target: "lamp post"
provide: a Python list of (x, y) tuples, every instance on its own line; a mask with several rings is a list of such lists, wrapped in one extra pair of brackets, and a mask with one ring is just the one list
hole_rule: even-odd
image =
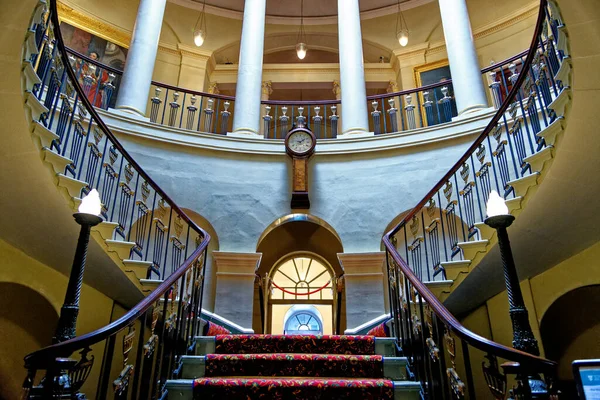
[(504, 270), (504, 274), (509, 303), (509, 311), (512, 323), (513, 333), (513, 348), (538, 356), (540, 353), (537, 341), (534, 336), (528, 318), (528, 313), (523, 298), (508, 236), (507, 229), (516, 218), (510, 214), (504, 200), (500, 197), (496, 191), (492, 191), (487, 202), (487, 212), (488, 218), (484, 220), (485, 224), (497, 230), (498, 243)]
[(75, 221), (81, 225), (79, 237), (75, 253), (64, 302), (62, 306), (57, 328), (53, 339), (53, 343), (57, 343), (74, 338), (76, 335), (76, 325), (79, 309), (79, 302), (85, 267), (88, 246), (91, 227), (98, 225), (104, 220), (99, 216), (101, 212), (101, 203), (99, 195), (94, 188), (88, 195), (82, 199), (82, 202), (78, 209), (79, 212), (74, 214)]

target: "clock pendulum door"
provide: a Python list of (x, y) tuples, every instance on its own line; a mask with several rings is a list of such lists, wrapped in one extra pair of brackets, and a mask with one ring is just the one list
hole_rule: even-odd
[(291, 209), (306, 209), (310, 208), (310, 202), (308, 194), (308, 158), (298, 158), (294, 157), (292, 160), (293, 168), (292, 194), (291, 203)]

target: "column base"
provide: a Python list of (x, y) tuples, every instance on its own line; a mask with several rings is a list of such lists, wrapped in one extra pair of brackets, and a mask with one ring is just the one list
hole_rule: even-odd
[(131, 118), (141, 121), (148, 122), (150, 122), (150, 118), (145, 116), (138, 111), (132, 108), (125, 108), (121, 107), (123, 108), (108, 108), (107, 112), (120, 116)]
[(350, 129), (337, 136), (338, 139), (346, 139), (368, 137), (372, 137), (376, 134), (375, 133), (360, 129)]
[(458, 121), (483, 115), (489, 113), (495, 112), (497, 110), (493, 107), (489, 107), (486, 105), (476, 105), (465, 109), (460, 112), (457, 117), (452, 118), (452, 122)]
[(227, 132), (226, 136), (230, 137), (243, 138), (249, 139), (247, 138), (256, 139), (260, 139), (264, 138), (264, 135), (262, 135), (258, 132), (248, 128), (242, 128), (236, 130), (232, 132)]

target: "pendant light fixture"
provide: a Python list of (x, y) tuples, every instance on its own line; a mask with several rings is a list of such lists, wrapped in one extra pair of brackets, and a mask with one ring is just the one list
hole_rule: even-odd
[(397, 1), (398, 8), (397, 12), (396, 33), (396, 37), (400, 45), (404, 47), (408, 44), (409, 32), (405, 19), (401, 10), (400, 0)]
[(194, 42), (197, 47), (201, 47), (203, 44), (207, 33), (205, 15), (205, 9), (206, 1), (204, 0), (203, 3), (202, 10), (195, 25), (193, 33)]
[(297, 57), (302, 61), (305, 57), (307, 52), (306, 37), (303, 24), (303, 1), (305, 0), (301, 0), (301, 23), (296, 46)]

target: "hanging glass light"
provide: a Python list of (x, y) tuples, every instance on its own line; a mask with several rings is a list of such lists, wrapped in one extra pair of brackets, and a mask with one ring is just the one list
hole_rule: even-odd
[(301, 24), (297, 40), (296, 49), (297, 55), (300, 60), (304, 59), (307, 53), (306, 35), (304, 30), (303, 21), (303, 0), (301, 0)]
[(404, 47), (408, 44), (409, 32), (405, 19), (401, 10), (400, 4), (400, 0), (397, 1), (398, 8), (397, 14), (396, 33), (396, 37), (400, 45)]
[(195, 25), (193, 33), (194, 42), (197, 47), (199, 47), (203, 45), (207, 33), (205, 15), (205, 9), (206, 1), (204, 0), (203, 3), (202, 10)]

